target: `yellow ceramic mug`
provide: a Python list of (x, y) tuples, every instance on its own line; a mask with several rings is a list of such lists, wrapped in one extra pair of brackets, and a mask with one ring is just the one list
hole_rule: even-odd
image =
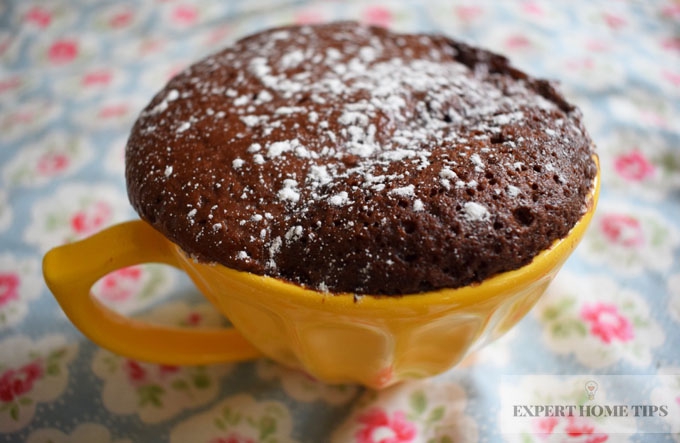
[[(111, 227), (87, 239), (53, 249), (44, 257), (43, 270), (47, 284), (73, 324), (94, 342), (117, 353), (136, 359), (167, 364), (203, 364), (251, 359), (263, 354), (285, 365), (302, 369), (317, 378), (330, 383), (350, 382), (379, 389), (405, 379), (426, 377), (440, 373), (454, 366), (468, 353), (504, 333), (518, 322), (533, 306), (582, 237), (594, 212), (599, 192), (599, 166), (587, 212), (564, 239), (559, 240), (524, 267), (492, 277), (481, 283), (457, 289), (445, 289), (419, 294), (391, 297), (324, 294), (275, 279), (232, 270), (223, 266), (196, 262), (144, 221), (133, 221)], [(125, 317), (106, 308), (89, 293), (92, 285), (106, 274), (120, 268), (146, 262), (166, 263), (184, 270), (208, 299), (230, 320), (235, 328), (194, 330), (149, 324)]]

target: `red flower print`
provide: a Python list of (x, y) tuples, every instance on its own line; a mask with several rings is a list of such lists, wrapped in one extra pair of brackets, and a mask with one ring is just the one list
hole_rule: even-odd
[(174, 8), (171, 17), (173, 21), (179, 24), (184, 25), (190, 25), (196, 22), (198, 18), (198, 13), (197, 9), (193, 6), (189, 5), (179, 5)]
[(50, 12), (38, 6), (34, 6), (25, 14), (25, 20), (36, 25), (41, 28), (46, 28), (51, 22), (52, 17)]
[(34, 361), (25, 365), (18, 369), (7, 369), (0, 377), (0, 401), (6, 403), (11, 402), (32, 390), (35, 381), (42, 377), (43, 373), (42, 367), (38, 361)]
[(176, 366), (166, 365), (159, 365), (158, 368), (158, 373), (161, 378), (165, 377), (172, 374), (176, 373), (180, 371), (180, 367)]
[(384, 410), (376, 408), (367, 411), (356, 419), (364, 426), (355, 434), (356, 443), (401, 443), (413, 441), (416, 436), (416, 428), (414, 424), (407, 420), (403, 411), (395, 411), (390, 418)]
[(639, 182), (655, 174), (655, 166), (638, 150), (633, 151), (619, 156), (615, 159), (614, 166), (617, 173), (626, 180)]
[(211, 440), (210, 443), (256, 443), (252, 438), (246, 437), (236, 433), (233, 433), (226, 437), (222, 437)]
[(134, 384), (139, 384), (144, 382), (147, 378), (147, 371), (141, 364), (136, 361), (127, 359), (124, 363), (123, 368), (127, 376), (129, 381)]
[(101, 85), (105, 85), (110, 83), (112, 79), (112, 75), (110, 71), (102, 70), (97, 71), (93, 71), (85, 74), (82, 78), (81, 82), (84, 86)]
[(122, 28), (130, 24), (133, 18), (133, 12), (128, 10), (129, 11), (124, 11), (114, 14), (109, 20), (109, 25), (113, 28)]
[(541, 435), (542, 434), (551, 434), (558, 423), (559, 422), (558, 418), (554, 417), (546, 417), (538, 419), (534, 422), (535, 434)]
[(43, 176), (53, 176), (66, 169), (69, 164), (69, 160), (68, 156), (62, 153), (48, 152), (39, 157), (36, 168), (38, 173)]
[(111, 207), (105, 202), (99, 201), (86, 208), (75, 213), (71, 218), (70, 223), (71, 227), (75, 233), (84, 236), (94, 233), (102, 227), (111, 218), (112, 212)]
[(200, 313), (196, 312), (192, 312), (187, 315), (186, 320), (186, 324), (190, 326), (196, 326), (200, 324), (202, 320), (202, 316)]
[(20, 280), (19, 276), (15, 273), (4, 272), (0, 272), (0, 308), (6, 304), (11, 301), (19, 298), (18, 289), (20, 284)]
[(364, 19), (363, 21), (368, 24), (373, 25), (385, 27), (389, 26), (393, 19), (392, 14), (389, 9), (381, 6), (372, 6), (365, 9), (363, 15)]
[(631, 341), (634, 337), (634, 332), (632, 324), (627, 318), (620, 314), (618, 309), (615, 305), (600, 302), (596, 302), (591, 304), (584, 304), (581, 309), (580, 314), (582, 319), (590, 324), (590, 333), (598, 338), (604, 343), (609, 344), (616, 340), (623, 342)]
[(54, 42), (50, 47), (47, 54), (49, 60), (54, 64), (63, 64), (71, 62), (77, 57), (79, 49), (77, 41), (70, 39), (61, 39)]
[(636, 219), (630, 216), (623, 214), (606, 214), (600, 221), (600, 228), (606, 239), (612, 243), (631, 248), (643, 245), (645, 239), (640, 222)]
[(126, 300), (135, 293), (138, 288), (142, 275), (142, 269), (138, 266), (131, 266), (113, 272), (102, 278), (98, 294), (102, 299), (110, 301), (122, 301)]

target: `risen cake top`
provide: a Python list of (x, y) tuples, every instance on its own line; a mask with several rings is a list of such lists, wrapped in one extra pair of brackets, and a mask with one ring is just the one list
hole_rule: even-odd
[(127, 143), (126, 170), (129, 197), (138, 214), (197, 260), (219, 263), (231, 268), (279, 278), (322, 291), (368, 294), (403, 294), (466, 285), (523, 265), (569, 231), (584, 213), (595, 170), (590, 139), (581, 123), (580, 114), (547, 81), (535, 79), (510, 66), (504, 57), (437, 35), (406, 35), (352, 23), (336, 23), (326, 25), (278, 28), (250, 36), (186, 69), (170, 81), (142, 112)]

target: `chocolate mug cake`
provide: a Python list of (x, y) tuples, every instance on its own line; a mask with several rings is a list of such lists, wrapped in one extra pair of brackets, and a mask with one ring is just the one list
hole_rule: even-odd
[(322, 292), (385, 295), (409, 294), (470, 285), (525, 265), (568, 233), (586, 211), (597, 171), (591, 139), (582, 124), (580, 113), (548, 81), (534, 78), (513, 67), (505, 57), (438, 35), (400, 34), (351, 22), (309, 26), (292, 26), (268, 30), (243, 39), (187, 68), (167, 84), (142, 112), (133, 129), (126, 148), (126, 177), (130, 201), (141, 217), (197, 261), (221, 264), (231, 269), (269, 276)]

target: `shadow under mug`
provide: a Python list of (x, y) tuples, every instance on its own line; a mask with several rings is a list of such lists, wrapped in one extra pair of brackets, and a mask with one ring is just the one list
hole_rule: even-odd
[[(599, 165), (586, 212), (565, 238), (559, 240), (524, 267), (494, 276), (480, 283), (456, 289), (445, 289), (403, 296), (355, 296), (351, 294), (326, 294), (272, 278), (233, 270), (221, 265), (195, 262), (176, 245), (143, 221), (131, 221), (113, 226), (86, 239), (52, 249), (44, 256), (43, 273), (48, 286), (72, 323), (95, 343), (124, 356), (150, 362), (178, 365), (204, 364), (240, 361), (266, 356), (287, 366), (302, 369), (317, 379), (330, 383), (357, 383), (373, 388), (382, 388), (403, 380), (436, 375), (453, 367), (469, 353), (507, 332), (532, 308), (582, 238), (595, 210), (599, 192)], [(90, 289), (97, 280), (116, 269), (148, 262), (167, 263), (186, 272), (205, 297), (234, 324), (232, 328), (192, 329), (152, 324), (126, 317), (107, 308), (91, 295)]]

